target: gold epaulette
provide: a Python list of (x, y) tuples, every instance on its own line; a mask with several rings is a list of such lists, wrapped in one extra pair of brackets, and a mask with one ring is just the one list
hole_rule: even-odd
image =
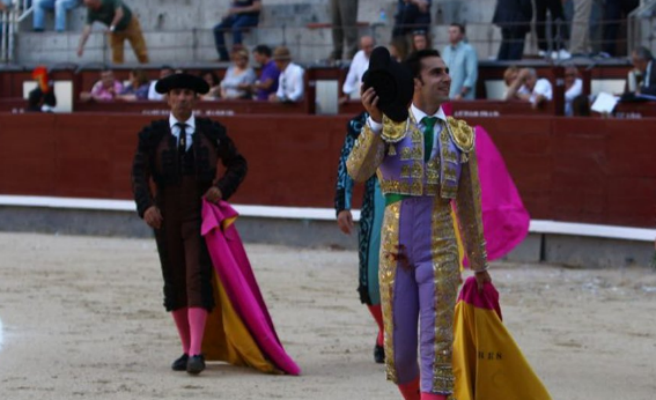
[(386, 143), (396, 143), (404, 139), (406, 135), (408, 128), (408, 121), (396, 122), (392, 120), (383, 114), (382, 122), (383, 126), (381, 137)]
[(459, 149), (467, 154), (473, 150), (475, 141), (475, 134), (474, 129), (467, 124), (464, 120), (459, 120), (452, 117), (446, 117), (449, 125), (449, 132), (454, 142)]

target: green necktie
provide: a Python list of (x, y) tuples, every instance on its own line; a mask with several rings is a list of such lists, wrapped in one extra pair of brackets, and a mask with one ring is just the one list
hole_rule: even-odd
[(434, 139), (434, 128), (436, 123), (438, 119), (437, 117), (424, 117), (421, 122), (425, 125), (423, 133), (424, 135), (424, 161), (427, 162), (430, 158), (432, 152)]

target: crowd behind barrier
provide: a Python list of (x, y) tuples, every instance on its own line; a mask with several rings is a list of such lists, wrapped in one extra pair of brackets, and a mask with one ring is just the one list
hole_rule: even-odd
[[(524, 62), (522, 66), (535, 69), (537, 75), (550, 81), (553, 87), (553, 101), (545, 102), (538, 107), (531, 108), (529, 103), (524, 104), (519, 100), (504, 101), (503, 93), (506, 88), (504, 77), (508, 64), (481, 62), (478, 68), (478, 80), (476, 84), (476, 100), (454, 101), (454, 110), (462, 117), (520, 115), (565, 115), (565, 92), (563, 84), (568, 68), (537, 61)], [(342, 88), (349, 71), (345, 68), (308, 65), (305, 69), (303, 86), (305, 95), (298, 103), (272, 104), (262, 104), (270, 102), (245, 99), (223, 99), (219, 97), (206, 97), (199, 104), (199, 112), (221, 115), (231, 115), (247, 113), (269, 113), (273, 112), (307, 114), (323, 113), (316, 89), (321, 81), (334, 83), (336, 88)], [(50, 76), (56, 85), (67, 83), (72, 101), (71, 112), (122, 112), (152, 114), (166, 112), (167, 106), (164, 102), (133, 98), (125, 99), (118, 96), (115, 100), (101, 101), (84, 98), (84, 94), (89, 92), (99, 79), (104, 70), (103, 66), (89, 66), (80, 68), (73, 65), (63, 65), (51, 69)], [(585, 96), (606, 92), (621, 95), (627, 88), (627, 75), (632, 69), (628, 62), (606, 61), (598, 64), (586, 59), (587, 63), (578, 67), (581, 91)], [(27, 108), (26, 98), (30, 88), (34, 85), (30, 67), (0, 69), (0, 112), (21, 112)], [(652, 102), (642, 103), (620, 104), (615, 115), (627, 118), (653, 117), (656, 113), (651, 111)], [(205, 76), (211, 72), (219, 81), (223, 80), (227, 69), (208, 64), (183, 67), (186, 72)], [(363, 110), (358, 98), (340, 102), (334, 109), (341, 114), (354, 114)], [(112, 70), (116, 81), (127, 83), (134, 69), (119, 66)], [(145, 66), (140, 69), (145, 77), (153, 82), (161, 76), (162, 69)], [(262, 68), (255, 68), (255, 74), (259, 75)]]

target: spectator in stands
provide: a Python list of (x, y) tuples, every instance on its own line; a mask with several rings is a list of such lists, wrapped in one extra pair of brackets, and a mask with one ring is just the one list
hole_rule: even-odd
[(279, 79), (279, 83), (277, 92), (271, 95), (269, 100), (273, 102), (285, 102), (283, 103), (299, 102), (303, 99), (304, 93), (304, 69), (298, 65), (292, 62), (291, 54), (288, 48), (284, 46), (281, 46), (276, 48), (273, 54), (273, 59), (281, 73)]
[(432, 0), (398, 0), (397, 5), (397, 12), (395, 16), (395, 24), (393, 30), (392, 37), (404, 36), (411, 32), (420, 31), (426, 34), (430, 32), (430, 26), (431, 20), (430, 9)]
[(570, 49), (571, 53), (575, 55), (589, 54), (591, 50), (590, 45), (590, 21), (592, 10), (594, 0), (573, 0), (574, 10), (571, 32)]
[(445, 47), (442, 53), (442, 58), (449, 69), (452, 83), (449, 97), (454, 100), (460, 100), (464, 99), (471, 100), (475, 99), (476, 84), (478, 75), (478, 58), (475, 50), (472, 46), (465, 42), (465, 37), (466, 31), (464, 26), (460, 24), (454, 23), (449, 26), (449, 45)]
[(537, 108), (545, 102), (552, 100), (553, 95), (551, 82), (544, 78), (538, 78), (536, 70), (532, 68), (525, 68), (520, 70), (517, 78), (511, 85), (508, 91), (508, 95), (510, 99), (517, 99), (531, 103), (533, 108)]
[(573, 107), (573, 102), (576, 97), (580, 96), (583, 92), (583, 81), (579, 78), (579, 74), (577, 68), (572, 65), (566, 67), (565, 72), (565, 116), (571, 116), (574, 114)]
[(148, 63), (149, 61), (146, 44), (139, 21), (133, 14), (130, 8), (125, 4), (123, 0), (84, 0), (84, 4), (88, 9), (86, 23), (81, 36), (77, 52), (78, 57), (82, 56), (84, 51), (84, 47), (91, 33), (92, 24), (96, 21), (100, 22), (108, 26), (108, 31), (112, 53), (112, 62), (116, 64), (122, 64), (124, 61), (124, 43), (126, 39), (129, 41), (137, 58), (140, 63)]
[(35, 0), (33, 10), (33, 30), (36, 32), (43, 32), (45, 25), (45, 14), (46, 10), (54, 10), (55, 18), (55, 31), (60, 32), (64, 32), (66, 29), (66, 16), (67, 11), (75, 8), (81, 5), (81, 0)]
[(416, 52), (421, 50), (425, 50), (430, 48), (430, 42), (429, 37), (427, 33), (422, 31), (415, 31), (412, 36), (412, 52)]
[(391, 40), (388, 46), (390, 53), (391, 57), (397, 61), (402, 63), (406, 59), (407, 55), (407, 51), (408, 45), (405, 37), (396, 37)]
[[(164, 100), (164, 95), (157, 92), (155, 88), (157, 80), (151, 82), (148, 93), (148, 100), (155, 101), (160, 101)], [(160, 68), (159, 79), (161, 80), (174, 73), (173, 67), (165, 65)]]
[[(564, 42), (568, 38), (566, 21), (565, 19), (562, 0), (536, 0), (536, 32), (538, 40), (539, 57), (550, 57), (554, 59), (567, 59), (572, 58), (570, 54), (565, 48)], [(546, 27), (547, 10), (550, 14), (551, 18), (551, 47), (546, 36)], [(551, 48), (554, 52), (548, 52)]]
[(106, 69), (101, 71), (99, 81), (95, 83), (90, 93), (86, 92), (81, 93), (81, 99), (85, 101), (93, 100), (102, 102), (115, 100), (119, 94), (123, 91), (123, 86), (120, 82), (116, 80), (112, 70)]
[(373, 37), (369, 36), (363, 36), (360, 41), (360, 46), (361, 50), (356, 53), (352, 61), (347, 75), (342, 88), (344, 95), (340, 100), (341, 104), (354, 95), (359, 96), (362, 77), (369, 67), (369, 59), (375, 44)]
[(278, 84), (280, 73), (280, 71), (272, 58), (272, 51), (267, 45), (257, 45), (253, 51), (253, 55), (256, 62), (260, 65), (261, 69), (260, 76), (253, 86), (252, 91), (256, 93), (256, 100), (263, 101), (267, 101), (270, 95), (276, 93), (278, 89)]
[(117, 99), (127, 101), (147, 100), (150, 83), (145, 71), (141, 69), (134, 69), (130, 71), (129, 80), (129, 84), (122, 89)]
[(233, 0), (230, 8), (223, 18), (222, 22), (216, 25), (213, 29), (216, 49), (219, 56), (219, 61), (228, 61), (229, 57), (224, 36), (225, 31), (231, 30), (233, 38), (233, 45), (241, 45), (242, 41), (242, 31), (246, 28), (256, 27), (259, 22), (259, 18), (262, 7), (262, 0)]
[(638, 80), (635, 94), (638, 95), (644, 94), (645, 95), (656, 96), (656, 71), (654, 65), (654, 60), (651, 51), (645, 47), (641, 46), (632, 52), (632, 63), (635, 69), (635, 73), (639, 78)]
[(503, 100), (510, 100), (511, 98), (509, 91), (510, 88), (517, 78), (519, 74), (519, 68), (513, 65), (507, 68), (504, 72), (503, 77), (506, 87), (503, 96)]
[(347, 59), (352, 59), (358, 50), (357, 45), (358, 30), (357, 26), (358, 6), (358, 0), (330, 0), (331, 6), (332, 34), (333, 50), (329, 59), (333, 61), (342, 59), (344, 39), (346, 40)]
[[(617, 44), (620, 37), (619, 30), (622, 20), (626, 20), (628, 14), (640, 5), (640, 0), (606, 0), (605, 2), (604, 17), (605, 23), (603, 31), (603, 39), (604, 43), (603, 48), (604, 52), (611, 56), (617, 56)], [(626, 38), (626, 32), (621, 36)]]
[(227, 70), (221, 84), (221, 97), (225, 99), (247, 99), (252, 98), (251, 91), (252, 86), (258, 78), (254, 71), (249, 65), (249, 53), (244, 49), (237, 49), (232, 52), (231, 56), (233, 64)]
[(37, 87), (31, 91), (28, 96), (28, 101), (27, 112), (53, 112), (57, 104), (57, 100), (55, 95), (54, 84), (46, 67), (44, 66), (37, 66), (32, 73), (32, 77), (37, 81)]
[(530, 24), (532, 19), (533, 11), (532, 0), (497, 0), (496, 6), (493, 18), (493, 23), (501, 28), (502, 42), (499, 49), (497, 60), (519, 60), (523, 57), (525, 37), (526, 33), (530, 31)]
[(11, 1), (13, 0), (0, 0), (0, 40), (2, 39), (3, 29), (1, 14), (9, 10), (12, 4)]
[(202, 71), (199, 76), (208, 84), (210, 89), (207, 94), (200, 96), (204, 100), (212, 100), (217, 99), (221, 97), (221, 87), (220, 85), (221, 81), (217, 74), (212, 71)]

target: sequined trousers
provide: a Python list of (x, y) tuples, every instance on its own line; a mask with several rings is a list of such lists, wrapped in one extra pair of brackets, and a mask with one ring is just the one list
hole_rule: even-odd
[(384, 340), (388, 378), (398, 384), (404, 384), (413, 381), (419, 375), (421, 379), (421, 391), (426, 393), (453, 394), (454, 379), (452, 369), (453, 323), (454, 311), (460, 279), (457, 244), (450, 202), (437, 196), (422, 196), (405, 198), (386, 207), (383, 221), (379, 276), (382, 306), (384, 317)]

